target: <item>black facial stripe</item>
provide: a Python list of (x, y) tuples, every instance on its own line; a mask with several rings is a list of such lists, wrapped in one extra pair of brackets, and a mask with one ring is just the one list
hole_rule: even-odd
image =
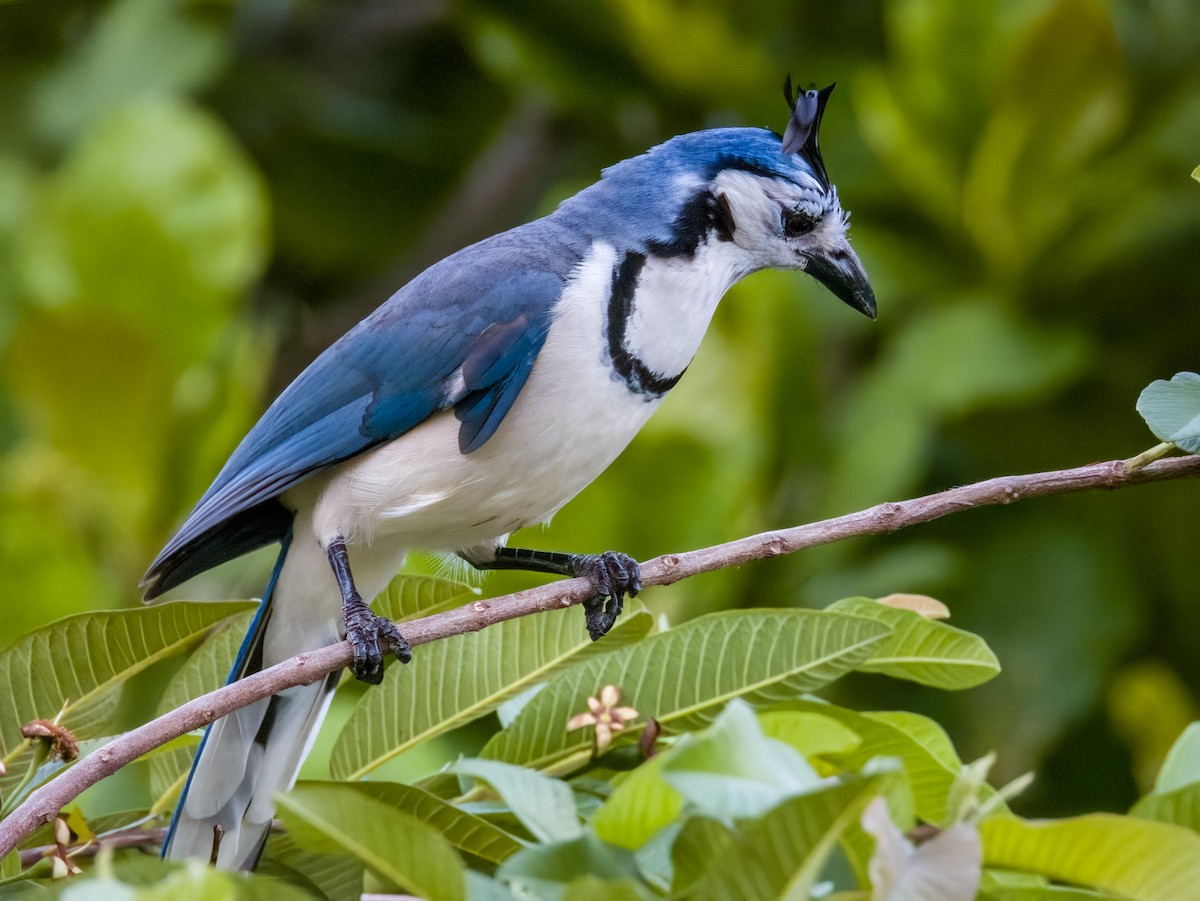
[(645, 254), (629, 251), (613, 270), (612, 286), (608, 308), (608, 337), (609, 353), (614, 369), (623, 380), (630, 391), (648, 400), (654, 400), (663, 396), (677, 384), (684, 372), (668, 377), (655, 373), (625, 346), (627, 324), (634, 310), (634, 297), (639, 277), (647, 258)]
[(697, 193), (684, 204), (672, 227), (670, 241), (648, 241), (646, 247), (653, 256), (661, 257), (693, 256), (701, 244), (707, 239), (710, 232), (715, 233), (718, 239), (724, 241), (732, 240), (734, 225), (728, 202), (724, 197), (716, 198), (708, 189)]

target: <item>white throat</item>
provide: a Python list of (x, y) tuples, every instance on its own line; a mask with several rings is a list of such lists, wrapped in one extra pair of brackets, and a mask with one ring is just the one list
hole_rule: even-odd
[[(648, 256), (638, 272), (632, 295), (632, 308), (624, 325), (623, 348), (654, 374), (668, 380), (677, 379), (691, 362), (706, 332), (719, 300), (733, 284), (755, 268), (744, 250), (732, 242), (719, 240), (712, 234), (698, 245), (694, 254), (669, 257)], [(614, 280), (613, 291), (623, 290), (618, 281)]]

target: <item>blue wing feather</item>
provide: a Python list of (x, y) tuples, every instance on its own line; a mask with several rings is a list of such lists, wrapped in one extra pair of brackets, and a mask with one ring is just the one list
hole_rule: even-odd
[[(540, 231), (528, 225), (463, 250), (425, 271), (320, 355), (274, 402), (236, 450), (173, 539), (156, 558), (142, 582), (151, 598), (202, 570), (179, 562), (194, 557), (207, 568), (250, 548), (245, 521), (309, 475), (404, 434), (439, 410), (453, 407), (461, 423), (460, 446), (465, 454), (478, 448), (491, 437), (523, 387), (544, 340), (566, 276), (579, 257), (572, 248), (555, 243), (543, 220)], [(222, 525), (238, 522), (240, 541), (223, 556)], [(262, 545), (278, 538), (277, 529), (263, 532)]]

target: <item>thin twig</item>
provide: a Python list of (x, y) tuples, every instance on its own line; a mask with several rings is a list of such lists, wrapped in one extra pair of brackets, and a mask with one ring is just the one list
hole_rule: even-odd
[[(972, 508), (1013, 503), (1028, 498), (1098, 488), (1114, 489), (1138, 484), (1200, 476), (1200, 455), (1161, 459), (1136, 469), (1123, 461), (1103, 462), (1073, 469), (993, 479), (902, 502), (885, 503), (852, 514), (802, 526), (766, 532), (700, 550), (657, 557), (640, 565), (645, 586), (671, 584), (693, 575), (855, 537), (884, 534)], [(207, 694), (109, 742), (33, 792), (0, 825), (0, 859), (41, 825), (47, 822), (88, 787), (171, 739), (205, 726), (221, 716), (290, 687), (311, 683), (348, 664), (353, 654), (346, 641), (313, 652), (300, 655)], [(404, 623), (404, 635), (412, 645), (418, 645), (474, 631), (509, 619), (576, 604), (592, 596), (592, 584), (587, 578), (573, 578), (492, 599), (478, 600), (456, 609)]]
[[(117, 849), (135, 847), (158, 848), (166, 837), (167, 828), (143, 829), (138, 828), (122, 830), (95, 839), (81, 846), (72, 846), (68, 850), (72, 857), (87, 857), (96, 855), (103, 848)], [(33, 848), (20, 850), (20, 861), (23, 868), (31, 866), (43, 859), (56, 853), (58, 846), (52, 844)]]

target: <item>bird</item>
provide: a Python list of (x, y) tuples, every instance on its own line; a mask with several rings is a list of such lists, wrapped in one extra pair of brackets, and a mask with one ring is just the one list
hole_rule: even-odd
[[(400, 627), (372, 612), (368, 603), (390, 582), (411, 550), (455, 553), (478, 569), (521, 569), (592, 580), (595, 596), (584, 603), (586, 628), (594, 640), (604, 635), (641, 584), (638, 563), (624, 553), (559, 553), (508, 547), (510, 533), (545, 521), (604, 471), (636, 435), (691, 364), (722, 295), (739, 279), (766, 268), (805, 271), (846, 304), (874, 320), (876, 299), (863, 265), (847, 240), (848, 217), (826, 172), (817, 137), (832, 87), (793, 92), (789, 76), (783, 88), (790, 115), (783, 136), (767, 128), (727, 127), (685, 133), (605, 169), (595, 183), (562, 202), (551, 214), (461, 249), (424, 270), (319, 355), (276, 399), (247, 434), (141, 581), (147, 601), (234, 557), (278, 541), (280, 553), (229, 681), (346, 638), (353, 647), (352, 675), (368, 683), (380, 683), (386, 654), (408, 663), (412, 651)], [(253, 869), (270, 831), (274, 793), (290, 788), (319, 727), (340, 673), (330, 677), (253, 703), (212, 723), (201, 742), (162, 850), (168, 859), (200, 858), (224, 869)]]

